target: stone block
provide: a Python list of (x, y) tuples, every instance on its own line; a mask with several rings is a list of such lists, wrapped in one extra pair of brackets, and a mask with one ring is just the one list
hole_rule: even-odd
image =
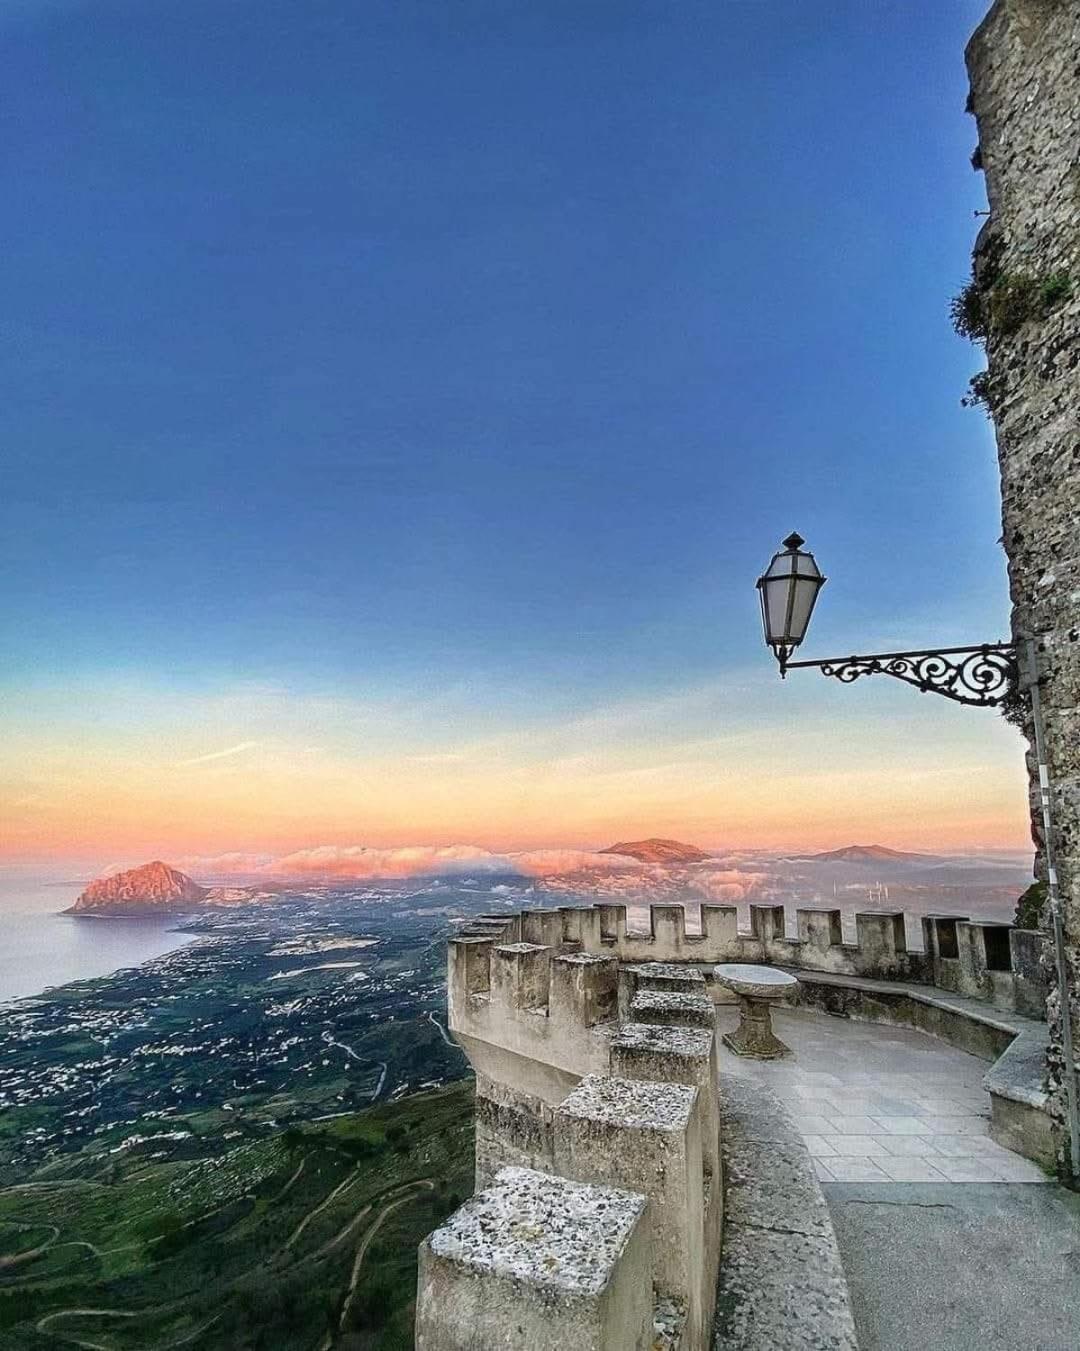
[(734, 957), (739, 950), (738, 913), (736, 906), (706, 905), (701, 906), (701, 924), (705, 942), (705, 948), (710, 960), (723, 960)]
[(555, 1115), (555, 1166), (560, 1175), (640, 1191), (650, 1197), (652, 1224), (652, 1272), (656, 1290), (686, 1303), (689, 1345), (695, 1346), (703, 1328), (704, 1240), (703, 1171), (698, 1090), (690, 1085), (648, 1082), (588, 1075), (560, 1106)]
[(779, 906), (756, 904), (751, 904), (750, 909), (751, 934), (766, 944), (775, 939), (782, 941), (785, 937), (785, 912), (783, 904)]
[(563, 941), (563, 916), (559, 909), (535, 909), (521, 911), (521, 941), (538, 945), (557, 946)]
[(962, 916), (929, 914), (922, 918), (923, 939), (930, 977), (934, 985), (954, 993), (961, 993), (962, 979), (959, 957), (959, 941), (957, 925), (966, 918)]
[(475, 1106), (475, 1184), (478, 1189), (489, 1185), (502, 1168), (513, 1165), (548, 1171), (552, 1168), (554, 1107), (542, 1099), (515, 1089), (478, 1073)]
[(686, 940), (685, 923), (685, 911), (682, 905), (666, 903), (655, 903), (650, 906), (650, 927), (653, 939), (662, 954), (676, 954), (682, 951)]
[(652, 1341), (653, 1296), (649, 1268), (648, 1202), (643, 1194), (608, 1187), (584, 1184), (522, 1168), (505, 1168), (491, 1186), (474, 1196), (420, 1245), (415, 1342), (418, 1351), (648, 1351)]
[(618, 943), (624, 939), (626, 934), (626, 905), (606, 903), (595, 906), (600, 916), (600, 926), (602, 939)]
[(978, 924), (970, 921), (958, 921), (956, 927), (958, 947), (958, 992), (978, 998), (985, 997), (989, 992), (986, 958), (982, 931)]
[(600, 951), (601, 943), (600, 915), (594, 907), (560, 907), (563, 923), (563, 941), (567, 943), (578, 943), (583, 951), (596, 953)]
[(1048, 944), (1047, 936), (1041, 930), (1013, 929), (1010, 933), (1011, 961), (1015, 979), (1014, 999), (1017, 1012), (1036, 1018), (1045, 1018), (1048, 985), (1043, 961)]
[(796, 911), (799, 940), (811, 954), (827, 955), (831, 947), (840, 948), (843, 943), (841, 911), (837, 909), (823, 909), (801, 908)]
[(491, 987), (493, 1000), (511, 1009), (545, 1009), (548, 1003), (552, 948), (527, 942), (513, 944), (494, 945), (491, 961)]
[(705, 994), (640, 990), (635, 994), (631, 1003), (631, 1014), (634, 1021), (644, 1023), (713, 1029), (715, 1022), (715, 1005)]
[(859, 912), (855, 916), (857, 950), (855, 960), (858, 973), (881, 979), (890, 979), (902, 975), (907, 952), (906, 935), (903, 912)]
[(702, 1119), (702, 1150), (704, 1167), (711, 1177), (719, 1179), (719, 1112), (717, 1094), (717, 1064), (715, 1035), (707, 1029), (647, 1024), (631, 1022), (623, 1025), (610, 1044), (610, 1063), (612, 1076), (624, 1079), (679, 1083), (698, 1088)]
[(670, 992), (694, 993), (701, 994), (705, 993), (705, 978), (702, 972), (696, 968), (675, 963), (653, 962), (639, 964), (630, 968), (636, 977), (637, 988)]
[(449, 980), (456, 990), (464, 995), (487, 993), (490, 989), (491, 954), (495, 945), (495, 940), (488, 936), (477, 935), (450, 939), (448, 946)]
[(613, 1018), (616, 1011), (618, 964), (614, 956), (582, 953), (557, 956), (551, 962), (549, 1017), (572, 1034), (573, 1028), (589, 1028)]

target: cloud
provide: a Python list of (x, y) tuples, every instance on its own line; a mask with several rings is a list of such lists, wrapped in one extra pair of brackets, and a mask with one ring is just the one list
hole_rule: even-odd
[(250, 853), (235, 851), (212, 856), (196, 855), (178, 856), (173, 865), (201, 880), (229, 877), (251, 877), (265, 870), (274, 860), (274, 855), (266, 853)]
[(767, 884), (774, 880), (774, 875), (766, 872), (735, 869), (710, 870), (705, 869), (695, 872), (694, 876), (695, 886), (704, 891), (710, 900), (730, 903), (762, 897), (767, 891)]
[(647, 867), (636, 859), (576, 849), (547, 849), (501, 853), (466, 844), (443, 846), (408, 846), (382, 849), (363, 846), (319, 846), (279, 856), (238, 852), (209, 856), (189, 856), (176, 859), (176, 866), (199, 877), (245, 876), (286, 877), (350, 880), (445, 876), (472, 874), (514, 874), (533, 878), (585, 871), (642, 872)]
[(258, 747), (261, 743), (257, 741), (245, 741), (224, 749), (199, 756), (174, 762), (174, 767), (188, 767), (228, 758)]
[(597, 870), (606, 872), (621, 871), (643, 871), (647, 866), (636, 859), (625, 856), (570, 849), (542, 849), (509, 855), (513, 865), (513, 870), (528, 876), (540, 877), (566, 873)]
[(388, 849), (380, 849), (357, 846), (322, 846), (290, 853), (269, 863), (262, 869), (265, 873), (286, 876), (350, 878), (396, 878), (482, 872), (515, 872), (509, 857), (468, 845), (436, 846), (410, 846)]

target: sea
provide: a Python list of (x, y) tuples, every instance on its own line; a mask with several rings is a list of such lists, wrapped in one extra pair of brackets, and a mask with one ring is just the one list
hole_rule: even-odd
[(101, 976), (136, 965), (194, 941), (195, 935), (177, 931), (166, 918), (92, 918), (63, 915), (96, 873), (94, 868), (84, 872), (69, 868), (50, 872), (38, 866), (0, 865), (0, 1003), (41, 993), (44, 989), (77, 980)]

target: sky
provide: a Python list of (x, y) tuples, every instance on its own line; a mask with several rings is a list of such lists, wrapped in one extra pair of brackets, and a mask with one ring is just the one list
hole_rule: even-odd
[(0, 561), (3, 591), (0, 856), (129, 858), (353, 846), (593, 847), (653, 833), (723, 847), (837, 846), (859, 838), (904, 848), (1021, 847), (1027, 840), (1022, 743), (994, 712), (961, 708), (881, 678), (845, 687), (806, 671), (781, 681), (761, 639), (754, 581), (782, 537), (797, 527), (828, 574), (804, 656), (987, 641), (1008, 633), (994, 440), (982, 413), (959, 406), (980, 354), (950, 332), (947, 300), (964, 283), (984, 187), (968, 163), (975, 141), (962, 54), (983, 2), (742, 0), (715, 2), (443, 0), (4, 0), (0, 313)]

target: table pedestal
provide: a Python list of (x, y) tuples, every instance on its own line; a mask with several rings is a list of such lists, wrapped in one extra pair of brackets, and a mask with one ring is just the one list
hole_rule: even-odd
[(735, 1032), (724, 1034), (722, 1040), (729, 1049), (741, 1056), (762, 1059), (778, 1058), (790, 1053), (790, 1049), (774, 1035), (771, 1022), (770, 1000), (745, 996), (740, 994), (738, 1000), (741, 1015), (739, 1027)]

